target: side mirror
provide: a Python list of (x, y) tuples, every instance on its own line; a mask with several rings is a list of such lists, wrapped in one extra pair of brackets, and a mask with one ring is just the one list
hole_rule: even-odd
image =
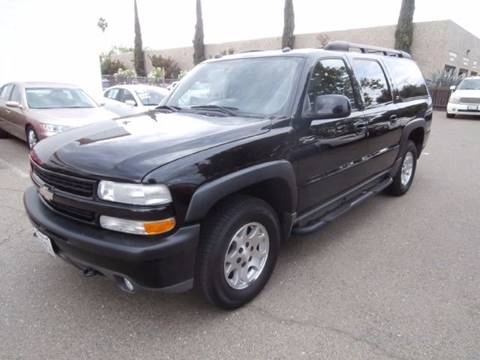
[(133, 106), (131, 107), (137, 106), (136, 102), (133, 100), (126, 100), (125, 103), (126, 105)]
[(450, 85), (450, 90), (453, 91), (457, 88), (455, 87), (457, 86), (453, 85), (451, 87)]
[(16, 101), (8, 101), (4, 104), (8, 107), (21, 109), (21, 110), (23, 109), (23, 105)]
[(305, 115), (305, 118), (309, 120), (322, 119), (328, 119), (348, 117), (351, 113), (351, 107), (350, 100), (346, 96), (342, 95), (320, 95), (315, 98), (313, 105), (313, 109)]

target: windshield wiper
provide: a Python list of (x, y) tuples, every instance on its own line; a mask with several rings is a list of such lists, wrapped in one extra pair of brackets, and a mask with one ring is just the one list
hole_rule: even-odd
[(197, 110), (195, 109), (202, 110), (209, 110), (221, 112), (230, 116), (236, 116), (239, 114), (235, 111), (238, 111), (239, 109), (235, 107), (226, 106), (214, 105), (199, 105), (197, 106), (192, 106), (188, 109)]
[(161, 111), (172, 112), (176, 112), (181, 110), (183, 109), (177, 106), (163, 105), (161, 105), (154, 108), (154, 111)]

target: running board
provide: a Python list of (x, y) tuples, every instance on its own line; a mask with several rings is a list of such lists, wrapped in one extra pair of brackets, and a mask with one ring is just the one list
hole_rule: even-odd
[(331, 222), (338, 217), (343, 214), (362, 203), (371, 197), (377, 194), (383, 190), (390, 185), (394, 180), (390, 177), (389, 177), (379, 183), (372, 188), (363, 192), (359, 195), (347, 203), (342, 204), (336, 208), (319, 218), (310, 222), (306, 225), (301, 227), (293, 227), (292, 233), (298, 235), (303, 235), (311, 233), (317, 231), (325, 225)]

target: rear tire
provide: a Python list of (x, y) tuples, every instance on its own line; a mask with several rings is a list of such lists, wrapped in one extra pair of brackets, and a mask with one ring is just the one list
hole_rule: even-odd
[(393, 195), (398, 196), (404, 195), (409, 189), (413, 181), (415, 173), (417, 160), (418, 156), (418, 151), (416, 146), (413, 141), (409, 140), (405, 151), (402, 157), (402, 161), (401, 165), (393, 179), (392, 183), (386, 190), (389, 194)]
[(447, 118), (455, 118), (455, 114), (451, 114), (447, 112), (446, 115)]
[(231, 310), (239, 307), (252, 300), (263, 288), (272, 274), (278, 255), (281, 235), (277, 214), (268, 203), (260, 199), (248, 196), (238, 195), (225, 201), (208, 215), (208, 219), (202, 225), (202, 231), (196, 266), (195, 287), (208, 302), (221, 308)]

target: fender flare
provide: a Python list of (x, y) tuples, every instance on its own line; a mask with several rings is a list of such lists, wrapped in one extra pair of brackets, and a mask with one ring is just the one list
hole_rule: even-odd
[(417, 118), (410, 122), (404, 127), (400, 145), (400, 149), (399, 154), (403, 154), (407, 145), (410, 134), (415, 130), (419, 128), (422, 128), (426, 133), (426, 123), (425, 119), (421, 118)]
[(288, 210), (292, 213), (296, 211), (297, 203), (297, 192), (295, 172), (291, 163), (286, 160), (279, 160), (256, 165), (234, 172), (202, 185), (194, 192), (187, 210), (185, 222), (193, 222), (201, 220), (205, 217), (208, 212), (219, 200), (244, 188), (270, 179), (279, 179), (285, 181), (288, 186), (290, 192), (291, 202)]

